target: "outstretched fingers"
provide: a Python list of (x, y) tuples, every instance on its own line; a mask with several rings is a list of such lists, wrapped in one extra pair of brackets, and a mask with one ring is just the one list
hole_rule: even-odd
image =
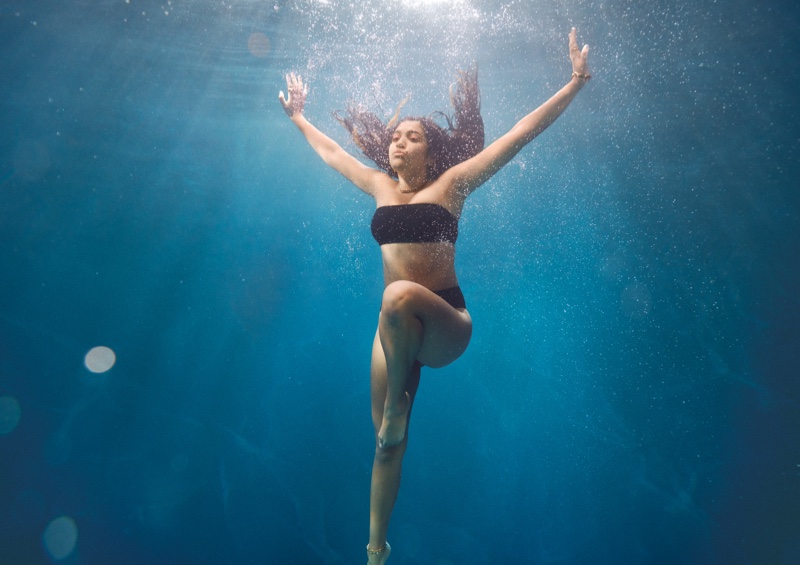
[(575, 27), (572, 27), (569, 33), (569, 45), (570, 55), (574, 55), (579, 52), (578, 48), (577, 39), (577, 31)]
[(579, 75), (589, 75), (588, 66), (588, 61), (589, 45), (585, 44), (582, 49), (578, 47), (577, 36), (577, 31), (575, 27), (572, 27), (569, 36), (569, 52), (573, 67), (573, 71)]
[(291, 104), (292, 100), (292, 93), (296, 88), (297, 80), (298, 80), (294, 73), (290, 73), (286, 75), (287, 90), (288, 96), (285, 98), (282, 90), (279, 94), (279, 98), (284, 107), (284, 109), (288, 109)]
[(308, 92), (308, 85), (304, 83), (301, 76), (294, 73), (287, 74), (287, 87), (290, 91), (290, 96), (292, 91), (298, 96), (305, 98)]
[(302, 112), (305, 100), (308, 93), (308, 85), (303, 83), (302, 78), (294, 73), (288, 73), (286, 77), (288, 95), (285, 95), (283, 91), (279, 91), (279, 99), (287, 115), (291, 116), (296, 112)]

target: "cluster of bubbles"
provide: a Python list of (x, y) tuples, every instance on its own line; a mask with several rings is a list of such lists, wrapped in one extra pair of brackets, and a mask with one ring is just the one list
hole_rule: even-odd
[[(474, 61), (479, 46), (482, 50), (497, 41), (524, 41), (533, 35), (540, 36), (548, 31), (543, 22), (533, 21), (522, 4), (511, 2), (492, 7), (470, 0), (404, 0), (395, 3), (369, 2), (356, 3), (331, 0), (305, 3), (294, 7), (295, 13), (306, 20), (307, 37), (298, 39), (301, 72), (317, 83), (358, 100), (391, 110), (407, 92), (426, 92), (424, 103), (440, 106), (440, 100), (429, 100), (428, 92), (441, 91), (438, 96), (446, 102), (447, 90), (457, 68), (464, 68)], [(426, 106), (424, 112), (434, 109)]]
[[(405, 0), (389, 3), (368, 0), (357, 3), (347, 0), (309, 0), (302, 2), (277, 2), (266, 19), (286, 17), (299, 24), (291, 27), (307, 32), (293, 37), (288, 59), (291, 69), (300, 73), (312, 84), (310, 102), (315, 105), (322, 96), (327, 98), (325, 110), (344, 107), (349, 99), (364, 104), (388, 117), (405, 94), (412, 93), (411, 101), (403, 112), (410, 114), (425, 114), (435, 110), (450, 110), (447, 93), (456, 69), (466, 67), (480, 56), (484, 110), (488, 137), (494, 136), (493, 123), (501, 127), (519, 116), (505, 114), (507, 108), (520, 109), (541, 101), (538, 91), (528, 99), (532, 78), (545, 74), (537, 66), (561, 60), (567, 66), (564, 17), (580, 26), (578, 14), (564, 14), (564, 7), (548, 0), (534, 7), (520, 1), (480, 2), (473, 0)], [(618, 294), (618, 303), (624, 315), (635, 320), (645, 320), (652, 314), (654, 299), (648, 286), (634, 277), (624, 284)], [(247, 37), (247, 49), (254, 58), (265, 58), (287, 48), (273, 43), (265, 33), (258, 31)], [(525, 170), (525, 155), (520, 155), (515, 162)], [(631, 273), (617, 273), (613, 279), (625, 279)], [(348, 253), (355, 255), (352, 246), (348, 241)], [(520, 175), (528, 178), (531, 172), (523, 170)], [(526, 65), (516, 73), (514, 65)], [(322, 128), (337, 124), (319, 123)], [(502, 69), (493, 63), (503, 61)], [(595, 22), (602, 29), (606, 22)]]

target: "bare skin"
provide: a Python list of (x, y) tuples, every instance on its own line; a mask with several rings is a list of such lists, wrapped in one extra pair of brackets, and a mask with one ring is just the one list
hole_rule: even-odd
[[(445, 366), (459, 357), (467, 347), (472, 333), (472, 320), (466, 309), (453, 307), (432, 291), (458, 286), (455, 268), (455, 247), (447, 242), (431, 243), (394, 243), (381, 245), (385, 288), (372, 352), (371, 371), (371, 403), (376, 445), (371, 484), (368, 565), (384, 564), (392, 551), (386, 540), (389, 520), (399, 490), (402, 462), (407, 445), (410, 416), (420, 377), (419, 364), (435, 368)], [(573, 72), (571, 80), (546, 102), (518, 122), (513, 128), (470, 159), (449, 169), (436, 179), (427, 178), (428, 142), (421, 124), (415, 121), (402, 121), (397, 125), (389, 150), (390, 163), (398, 176), (397, 181), (381, 171), (366, 166), (313, 126), (302, 114), (309, 87), (294, 73), (287, 76), (288, 98), (281, 91), (279, 99), (286, 113), (325, 162), (374, 199), (377, 207), (413, 203), (436, 203), (460, 218), (465, 199), (513, 158), (523, 147), (554, 122), (588, 80), (588, 45), (579, 50), (574, 27), (569, 34), (569, 51)]]

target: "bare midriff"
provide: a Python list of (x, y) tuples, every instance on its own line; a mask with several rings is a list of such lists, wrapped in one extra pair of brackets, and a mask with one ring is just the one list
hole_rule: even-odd
[(455, 246), (448, 242), (434, 242), (430, 243), (393, 243), (381, 245), (385, 286), (400, 280), (412, 281), (434, 291), (458, 286), (454, 265), (455, 253)]

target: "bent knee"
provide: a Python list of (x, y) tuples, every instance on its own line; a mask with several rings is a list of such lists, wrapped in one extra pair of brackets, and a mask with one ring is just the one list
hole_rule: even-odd
[(395, 281), (387, 286), (384, 291), (382, 300), (381, 313), (386, 316), (391, 317), (401, 314), (407, 313), (408, 307), (414, 296), (420, 292), (417, 284), (406, 281)]

